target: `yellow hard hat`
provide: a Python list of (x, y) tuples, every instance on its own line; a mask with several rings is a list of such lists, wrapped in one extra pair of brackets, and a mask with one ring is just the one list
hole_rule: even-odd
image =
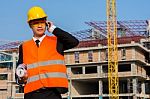
[(30, 21), (35, 19), (46, 18), (47, 18), (47, 16), (43, 9), (41, 7), (35, 6), (31, 8), (30, 8), (27, 15), (28, 17), (27, 21), (29, 22)]

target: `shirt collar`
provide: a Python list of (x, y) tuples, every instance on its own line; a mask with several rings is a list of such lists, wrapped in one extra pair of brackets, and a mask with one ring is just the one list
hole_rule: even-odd
[(43, 36), (38, 39), (34, 37), (33, 38), (34, 41), (39, 40), (41, 43), (42, 41), (45, 37), (47, 35), (44, 34)]

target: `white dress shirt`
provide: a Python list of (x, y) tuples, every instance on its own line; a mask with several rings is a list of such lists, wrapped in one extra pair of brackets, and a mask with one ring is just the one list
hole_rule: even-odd
[(40, 42), (39, 43), (39, 47), (42, 41), (45, 37), (47, 35), (44, 34), (43, 36), (38, 39), (34, 37), (33, 38), (34, 42), (37, 43), (34, 41), (39, 40)]

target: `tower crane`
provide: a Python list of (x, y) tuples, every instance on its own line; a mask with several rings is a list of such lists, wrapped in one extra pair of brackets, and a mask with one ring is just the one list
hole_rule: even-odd
[(109, 93), (110, 99), (119, 99), (119, 85), (118, 70), (118, 55), (117, 40), (117, 28), (116, 13), (116, 0), (107, 0), (107, 33), (108, 49), (108, 75), (109, 89)]

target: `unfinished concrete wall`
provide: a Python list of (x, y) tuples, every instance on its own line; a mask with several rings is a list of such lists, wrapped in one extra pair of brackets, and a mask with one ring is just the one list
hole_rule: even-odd
[(132, 51), (134, 50), (131, 48), (126, 48), (126, 54), (127, 52), (126, 60), (130, 60), (133, 59), (133, 55), (136, 53)]
[(136, 56), (135, 57), (136, 59), (144, 62), (145, 61), (145, 57), (143, 51), (139, 51), (138, 49), (135, 49), (135, 54)]
[(84, 52), (80, 52), (79, 57), (79, 63), (87, 63), (88, 62), (87, 53), (88, 52), (82, 51)]
[(99, 50), (93, 50), (93, 62), (98, 62), (99, 60)]
[(71, 53), (65, 53), (64, 57), (65, 55), (65, 63), (67, 64), (71, 64), (75, 63), (74, 60), (75, 62), (74, 56), (74, 52), (69, 52)]
[(0, 99), (8, 99), (7, 95), (7, 91), (0, 91)]
[(107, 59), (107, 54), (106, 56), (107, 50), (106, 49), (102, 49), (100, 52), (100, 56), (101, 60), (99, 61), (106, 61)]
[(137, 67), (137, 73), (138, 75), (146, 78), (146, 71), (143, 65), (137, 64), (136, 63)]
[[(125, 60), (127, 55), (126, 52), (126, 48), (118, 48), (118, 60)], [(124, 53), (124, 57), (123, 55)]]

